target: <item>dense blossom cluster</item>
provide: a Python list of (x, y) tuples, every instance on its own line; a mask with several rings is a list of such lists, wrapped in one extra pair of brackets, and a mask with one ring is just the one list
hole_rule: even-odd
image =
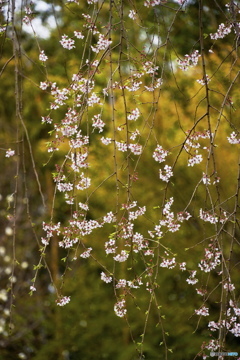
[(165, 161), (165, 159), (167, 156), (169, 152), (168, 151), (163, 149), (161, 145), (157, 145), (157, 147), (153, 153), (153, 156), (154, 160), (160, 163)]
[(65, 297), (61, 297), (57, 302), (57, 305), (60, 306), (64, 306), (70, 302), (70, 297), (64, 296)]
[(168, 182), (171, 176), (172, 178), (173, 174), (172, 167), (167, 165), (165, 165), (163, 170), (160, 169), (159, 171), (159, 175), (160, 179), (166, 182)]
[(240, 144), (240, 138), (237, 138), (238, 135), (234, 132), (232, 132), (229, 137), (227, 137), (228, 140), (230, 144)]
[(230, 33), (232, 29), (232, 25), (227, 26), (223, 23), (221, 23), (218, 28), (217, 32), (213, 34), (210, 34), (211, 39), (215, 40), (223, 38)]
[(177, 60), (180, 69), (184, 71), (186, 71), (191, 67), (193, 67), (197, 65), (198, 64), (198, 60), (200, 56), (198, 50), (195, 50), (194, 52), (190, 54), (191, 55), (186, 54), (183, 60), (179, 59), (178, 58), (178, 62)]
[(9, 158), (10, 157), (14, 156), (15, 155), (15, 151), (11, 149), (8, 149), (6, 152), (5, 157)]
[(221, 264), (221, 253), (217, 247), (212, 244), (211, 245), (210, 247), (205, 249), (205, 257), (198, 265), (202, 271), (207, 272), (209, 272), (214, 269), (219, 265)]
[(61, 41), (60, 39), (60, 44), (61, 44), (63, 48), (70, 50), (73, 50), (71, 49), (75, 48), (75, 41), (67, 36), (67, 35), (64, 34), (62, 37)]
[(123, 317), (125, 316), (127, 312), (126, 307), (126, 303), (125, 299), (121, 299), (123, 300), (117, 302), (114, 306), (114, 310), (117, 316), (119, 317)]
[(112, 41), (105, 38), (105, 36), (103, 34), (99, 33), (99, 38), (97, 44), (94, 46), (91, 45), (91, 48), (93, 52), (98, 53), (102, 50), (105, 50), (111, 45)]

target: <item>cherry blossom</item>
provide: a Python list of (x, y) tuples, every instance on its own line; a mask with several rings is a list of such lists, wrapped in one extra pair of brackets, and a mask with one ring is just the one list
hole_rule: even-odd
[(48, 58), (45, 54), (44, 50), (41, 50), (39, 57), (39, 60), (45, 62)]
[(157, 147), (154, 152), (153, 155), (154, 160), (160, 163), (165, 161), (165, 159), (167, 156), (169, 152), (163, 149), (162, 146), (158, 145), (157, 146)]
[(102, 50), (105, 50), (111, 45), (112, 41), (105, 38), (103, 34), (99, 33), (99, 38), (97, 44), (94, 46), (91, 45), (91, 48), (93, 52), (98, 53)]
[(214, 34), (210, 34), (210, 36), (212, 40), (216, 40), (222, 38), (223, 38), (231, 32), (232, 26), (232, 25), (227, 26), (223, 23), (221, 23), (218, 28), (217, 32)]
[(232, 132), (229, 137), (227, 137), (228, 140), (230, 144), (240, 144), (240, 139), (237, 138), (238, 135), (234, 132)]
[(94, 129), (98, 129), (100, 134), (100, 132), (102, 132), (105, 125), (106, 124), (102, 121), (101, 116), (99, 113), (98, 115), (94, 115), (93, 120), (92, 118), (93, 123), (92, 125)]
[(173, 176), (172, 167), (167, 165), (165, 165), (163, 170), (160, 169), (159, 171), (159, 175), (160, 179), (166, 182), (169, 182), (169, 179)]
[(15, 155), (15, 151), (11, 149), (8, 149), (6, 152), (5, 157), (9, 158), (10, 157), (14, 156)]
[(134, 109), (136, 110), (132, 110), (132, 112), (127, 116), (128, 120), (132, 120), (136, 121), (139, 117), (140, 116), (140, 112), (138, 108)]
[(84, 252), (81, 254), (80, 255), (81, 258), (89, 258), (90, 256), (90, 254), (92, 250), (91, 246), (90, 248), (89, 248)]
[(191, 270), (191, 274), (187, 280), (186, 278), (187, 283), (193, 285), (195, 285), (198, 281), (199, 280), (195, 277), (197, 272), (196, 270), (192, 271)]
[(177, 59), (179, 60), (177, 61), (180, 69), (184, 71), (186, 71), (190, 68), (188, 67), (193, 67), (197, 65), (199, 57), (200, 57), (199, 52), (200, 51), (196, 50), (194, 52), (189, 55), (187, 54), (185, 55), (184, 60)]
[(71, 49), (75, 48), (75, 41), (67, 36), (68, 35), (63, 34), (65, 35), (62, 35), (62, 39), (60, 40), (60, 44), (61, 44), (63, 48), (70, 50), (73, 50)]
[(104, 145), (108, 145), (111, 144), (112, 140), (111, 138), (106, 138), (102, 137), (101, 140), (101, 141)]
[(66, 297), (62, 297), (57, 301), (57, 305), (60, 306), (64, 306), (70, 302), (70, 296), (64, 296)]
[(152, 6), (153, 7), (158, 5), (161, 4), (162, 0), (147, 0), (144, 2), (144, 6), (148, 7)]
[(136, 19), (136, 12), (134, 10), (130, 10), (129, 12), (129, 16), (128, 14), (129, 18), (130, 18), (134, 20)]
[(125, 251), (127, 250), (122, 250), (120, 254), (116, 255), (114, 258), (115, 261), (119, 262), (123, 262), (127, 260), (129, 256), (129, 252)]
[(171, 269), (173, 269), (176, 265), (175, 257), (171, 259), (162, 259), (164, 260), (160, 263), (160, 267), (165, 267)]
[(208, 308), (203, 306), (203, 307), (198, 310), (195, 310), (195, 313), (198, 315), (205, 316), (209, 316), (209, 310)]
[(109, 283), (112, 282), (112, 277), (111, 276), (107, 276), (104, 272), (101, 272), (101, 280), (105, 282), (105, 283)]
[(127, 311), (125, 307), (126, 305), (126, 303), (125, 299), (121, 299), (123, 300), (117, 302), (114, 306), (114, 310), (117, 316), (120, 317), (124, 317), (126, 315)]
[(79, 39), (84, 39), (84, 35), (80, 32), (78, 31), (74, 31), (74, 36)]

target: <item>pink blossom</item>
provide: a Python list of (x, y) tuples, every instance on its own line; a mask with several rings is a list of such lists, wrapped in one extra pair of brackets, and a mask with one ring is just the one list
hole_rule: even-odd
[(234, 132), (233, 131), (230, 135), (230, 137), (227, 137), (228, 140), (230, 144), (240, 144), (240, 139), (236, 137), (239, 136)]
[(200, 154), (196, 154), (196, 155), (191, 157), (188, 161), (188, 166), (193, 166), (202, 162), (203, 160), (203, 158), (201, 154), (199, 155)]
[(84, 37), (84, 36), (81, 32), (77, 31), (74, 31), (74, 36), (78, 38), (79, 39), (83, 39)]
[(140, 112), (138, 108), (134, 109), (136, 110), (132, 110), (132, 112), (127, 116), (128, 120), (132, 120), (135, 121), (139, 118), (140, 114)]
[(115, 253), (117, 248), (115, 245), (115, 240), (113, 239), (108, 240), (110, 241), (105, 242), (105, 250), (106, 254)]
[(45, 62), (48, 58), (45, 54), (44, 50), (43, 49), (40, 53), (39, 58), (39, 60)]
[(205, 316), (209, 316), (209, 309), (203, 306), (203, 307), (198, 310), (195, 310), (195, 313), (198, 315)]
[(159, 172), (159, 176), (162, 181), (169, 182), (170, 177), (172, 177), (173, 176), (172, 167), (167, 165), (165, 165), (163, 170), (160, 169)]
[(60, 43), (63, 47), (64, 48), (70, 50), (74, 48), (75, 48), (75, 41), (67, 36), (68, 35), (63, 34), (65, 35), (62, 35), (62, 40), (61, 38)]
[(101, 140), (101, 142), (105, 145), (109, 145), (112, 141), (112, 139), (110, 138), (106, 138), (102, 137)]
[(129, 16), (128, 14), (129, 18), (130, 18), (134, 20), (136, 19), (136, 12), (134, 10), (130, 10), (129, 12)]
[(103, 34), (99, 33), (99, 38), (97, 43), (96, 46), (91, 46), (92, 51), (96, 53), (99, 53), (101, 50), (105, 50), (109, 47), (112, 42), (112, 41), (105, 38)]
[(111, 223), (116, 221), (116, 218), (112, 212), (112, 211), (108, 213), (107, 214), (107, 215), (103, 217), (103, 222), (106, 223)]
[(157, 147), (154, 152), (153, 155), (154, 160), (160, 163), (165, 161), (165, 159), (169, 152), (168, 151), (163, 149), (162, 146), (158, 145), (157, 146)]
[(90, 256), (90, 252), (91, 254), (92, 249), (90, 246), (86, 251), (81, 254), (80, 255), (81, 258), (89, 258)]
[(128, 147), (127, 148), (127, 144), (125, 142), (121, 142), (115, 141), (116, 147), (118, 150), (122, 152), (126, 152)]
[(127, 281), (124, 279), (120, 279), (117, 284), (116, 287), (117, 288), (125, 288), (127, 285)]
[(114, 258), (115, 261), (120, 262), (124, 262), (128, 259), (129, 255), (129, 254), (126, 250), (122, 250), (120, 254), (116, 255)]
[(64, 296), (66, 297), (62, 297), (57, 301), (57, 305), (60, 306), (64, 306), (70, 302), (70, 296)]
[(180, 60), (180, 59), (177, 61), (180, 69), (184, 71), (187, 71), (189, 68), (190, 67), (196, 66), (198, 62), (199, 56), (200, 58), (199, 51), (197, 50), (190, 54), (191, 55), (186, 54), (183, 60)]
[(126, 306), (126, 302), (124, 298), (123, 300), (119, 301), (114, 305), (114, 309), (115, 313), (118, 317), (124, 317), (126, 315), (127, 311), (125, 307)]
[(15, 150), (13, 150), (9, 148), (6, 152), (5, 157), (9, 158), (10, 157), (14, 156), (15, 154)]
[(160, 267), (168, 268), (169, 269), (173, 269), (176, 265), (175, 257), (171, 259), (162, 259), (164, 260), (160, 263)]
[(153, 7), (158, 5), (162, 3), (160, 2), (163, 0), (147, 0), (144, 2), (144, 6), (148, 7), (152, 6)]
[(112, 282), (112, 277), (111, 276), (107, 276), (104, 272), (101, 272), (101, 280), (105, 282), (105, 283), (109, 283)]
[(129, 144), (128, 147), (133, 154), (136, 155), (141, 155), (142, 151), (142, 145), (138, 144)]
[(91, 179), (89, 177), (85, 177), (84, 174), (85, 173), (81, 173), (80, 177), (80, 181), (79, 182), (76, 186), (77, 189), (79, 190), (83, 190), (89, 188), (91, 184)]
[(223, 38), (231, 32), (232, 27), (231, 23), (229, 26), (224, 25), (226, 24), (221, 23), (218, 28), (217, 32), (214, 34), (210, 34), (211, 39), (216, 40), (222, 38)]
[(96, 114), (98, 115), (94, 115), (93, 120), (92, 118), (93, 123), (92, 125), (94, 129), (98, 129), (100, 134), (100, 132), (102, 132), (105, 125), (106, 124), (102, 121), (101, 116), (100, 114)]

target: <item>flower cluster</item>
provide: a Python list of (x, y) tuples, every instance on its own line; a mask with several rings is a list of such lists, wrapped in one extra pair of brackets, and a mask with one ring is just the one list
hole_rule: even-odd
[(9, 157), (7, 158), (11, 157), (15, 155), (15, 151), (11, 149), (8, 149), (6, 152), (5, 157)]
[(56, 235), (60, 235), (61, 231), (60, 230), (60, 222), (59, 222), (56, 224), (46, 224), (44, 221), (43, 224), (43, 230), (46, 231), (46, 238), (41, 238), (42, 242), (44, 245), (48, 245), (51, 237), (53, 237), (53, 234), (56, 233)]
[(116, 245), (115, 247), (116, 242), (115, 239), (110, 239), (109, 241), (105, 242), (105, 250), (106, 254), (108, 254), (115, 253), (116, 251)]
[(158, 5), (161, 4), (162, 0), (147, 0), (144, 2), (144, 6), (148, 7), (152, 6), (153, 7)]
[(198, 315), (205, 316), (209, 316), (209, 309), (204, 306), (198, 310), (195, 310), (195, 313)]
[(105, 125), (106, 124), (102, 121), (101, 116), (102, 115), (98, 114), (96, 116), (95, 114), (92, 120), (93, 124), (92, 125), (94, 129), (98, 129), (100, 134), (100, 132), (102, 132)]
[(107, 214), (107, 215), (103, 217), (103, 222), (106, 223), (111, 223), (116, 221), (116, 218), (112, 212), (112, 211), (108, 213)]
[(180, 69), (184, 71), (186, 71), (191, 67), (193, 67), (197, 65), (199, 57), (200, 57), (199, 52), (200, 51), (196, 50), (194, 52), (189, 55), (187, 54), (185, 55), (183, 60), (179, 59), (177, 61)]
[(117, 302), (114, 306), (114, 310), (115, 314), (119, 317), (123, 317), (125, 316), (127, 312), (126, 307), (126, 303), (125, 299), (121, 299), (123, 300)]
[(130, 10), (129, 12), (129, 16), (128, 14), (129, 18), (130, 18), (134, 20), (136, 20), (136, 12), (134, 10)]
[(39, 55), (39, 60), (43, 62), (45, 62), (48, 58), (45, 54), (44, 50), (41, 50), (40, 54)]
[(206, 74), (206, 77), (201, 79), (196, 80), (200, 85), (204, 85), (209, 83), (211, 80), (209, 76), (209, 75)]
[(158, 145), (157, 146), (157, 147), (153, 153), (153, 156), (154, 160), (160, 163), (164, 162), (166, 157), (167, 156), (169, 152), (168, 151), (163, 149), (162, 146)]
[(99, 38), (97, 44), (94, 46), (91, 45), (91, 48), (93, 52), (98, 53), (102, 50), (105, 50), (111, 45), (112, 41), (105, 38), (105, 36), (103, 34), (99, 33)]
[(62, 35), (62, 39), (61, 37), (60, 44), (61, 44), (63, 48), (70, 50), (73, 50), (71, 49), (75, 48), (75, 41), (67, 36), (68, 35), (63, 34), (65, 35)]
[(128, 120), (132, 120), (135, 121), (139, 118), (140, 114), (140, 112), (138, 108), (134, 109), (136, 110), (132, 110), (132, 112), (127, 116)]
[(211, 213), (207, 211), (202, 211), (204, 210), (200, 209), (200, 213), (199, 215), (201, 220), (205, 221), (206, 222), (210, 222), (212, 224), (216, 224), (218, 221), (218, 217), (213, 214), (211, 214)]
[(205, 273), (209, 272), (217, 267), (221, 262), (221, 253), (218, 248), (213, 246), (213, 244), (211, 244), (210, 247), (205, 249), (205, 258), (201, 260), (199, 264), (198, 265), (202, 271), (207, 272)]
[(146, 74), (155, 75), (156, 72), (159, 68), (159, 66), (154, 65), (152, 62), (148, 61), (144, 63), (143, 66), (144, 71)]
[(160, 264), (160, 267), (169, 268), (167, 269), (172, 269), (176, 266), (176, 262), (175, 257), (171, 259), (167, 258), (163, 258), (163, 260)]
[(128, 259), (129, 255), (129, 252), (125, 250), (122, 250), (120, 254), (116, 255), (114, 258), (115, 261), (120, 262), (124, 262)]
[(196, 275), (197, 271), (195, 270), (193, 271), (191, 271), (191, 273), (188, 279), (186, 279), (186, 282), (189, 284), (194, 285), (198, 282), (198, 278), (197, 280)]
[(165, 165), (163, 170), (160, 169), (159, 171), (159, 175), (160, 179), (166, 182), (169, 182), (169, 179), (173, 176), (172, 167), (167, 165)]
[(84, 39), (84, 35), (80, 32), (78, 31), (74, 31), (74, 36), (79, 39)]
[(188, 166), (194, 167), (193, 166), (202, 162), (203, 160), (203, 156), (196, 151), (196, 155), (195, 155), (188, 159)]
[(89, 188), (91, 184), (91, 179), (89, 177), (85, 177), (84, 173), (81, 173), (80, 176), (80, 180), (78, 184), (76, 185), (76, 189), (81, 190), (83, 190)]
[(92, 250), (91, 246), (90, 248), (89, 248), (84, 252), (81, 254), (80, 255), (81, 258), (89, 258), (90, 256), (90, 254)]
[(173, 203), (173, 198), (170, 198), (170, 200), (166, 202), (166, 203), (163, 209), (163, 214), (165, 217), (165, 219), (159, 221), (159, 225), (156, 225), (154, 229), (155, 229), (156, 235), (161, 238), (163, 234), (162, 229), (163, 226), (167, 228), (169, 232), (175, 232), (179, 230), (180, 229), (180, 225), (184, 220), (188, 220), (191, 216), (188, 212), (181, 212), (176, 215), (178, 216), (175, 216), (174, 212), (171, 211), (171, 207)]
[(217, 32), (213, 34), (210, 34), (211, 39), (214, 40), (221, 39), (223, 38), (230, 33), (232, 29), (232, 25), (226, 26), (225, 24), (221, 23), (218, 28)]
[(112, 277), (111, 276), (107, 276), (104, 272), (101, 272), (101, 280), (105, 282), (105, 283), (109, 283), (112, 282)]
[(70, 302), (70, 296), (64, 296), (66, 297), (62, 297), (57, 301), (57, 305), (60, 306), (64, 306)]
[(228, 140), (230, 144), (240, 144), (240, 139), (236, 137), (239, 136), (234, 132), (232, 132), (229, 137), (227, 137)]
[(128, 147), (131, 152), (135, 155), (141, 155), (142, 153), (142, 145), (138, 144), (129, 144)]

